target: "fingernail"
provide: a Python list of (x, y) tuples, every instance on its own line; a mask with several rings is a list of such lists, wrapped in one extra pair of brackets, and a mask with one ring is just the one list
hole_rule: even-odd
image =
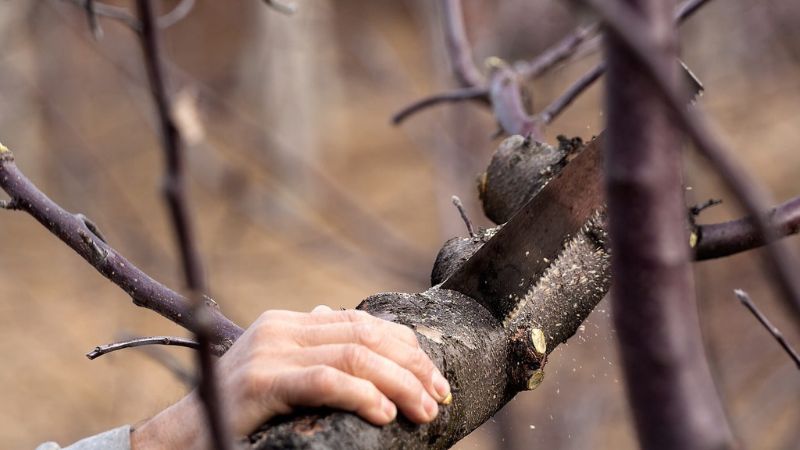
[(392, 402), (385, 398), (381, 398), (381, 408), (387, 419), (390, 423), (396, 416), (397, 411), (396, 406)]
[(448, 393), (447, 396), (440, 402), (444, 405), (449, 405), (451, 404), (453, 400), (452, 393)]
[(429, 396), (424, 390), (422, 394), (422, 399), (423, 407), (430, 421), (434, 419), (438, 413), (438, 406), (435, 400)]
[(450, 386), (448, 382), (438, 371), (434, 371), (433, 378), (432, 382), (438, 398), (439, 402), (444, 403), (445, 399), (450, 395)]

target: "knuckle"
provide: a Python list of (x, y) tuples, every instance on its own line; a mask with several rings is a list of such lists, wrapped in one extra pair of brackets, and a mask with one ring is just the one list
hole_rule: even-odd
[(310, 370), (309, 376), (311, 385), (313, 386), (321, 392), (330, 392), (334, 391), (339, 383), (336, 369), (329, 366), (313, 366)]
[(400, 325), (400, 329), (399, 333), (401, 337), (415, 347), (419, 348), (419, 342), (416, 333), (410, 328), (404, 325)]
[(432, 373), (434, 369), (434, 365), (426, 353), (420, 349), (416, 350), (411, 357), (409, 364), (409, 369), (413, 371), (414, 373), (422, 375), (428, 375)]
[(370, 354), (369, 350), (364, 346), (357, 344), (347, 344), (343, 351), (343, 361), (352, 373), (356, 373), (368, 365)]
[(367, 323), (357, 325), (354, 330), (356, 338), (356, 341), (370, 348), (376, 348), (383, 342), (383, 336), (377, 326), (373, 324)]
[(242, 388), (246, 395), (254, 397), (262, 394), (270, 389), (271, 379), (266, 373), (254, 366), (245, 367), (240, 381)]
[(369, 320), (372, 316), (364, 311), (360, 310), (353, 309), (349, 310), (342, 311), (346, 319), (352, 322), (359, 322)]
[(415, 400), (419, 399), (423, 391), (423, 387), (419, 379), (410, 372), (406, 370), (403, 370), (397, 375), (401, 388), (408, 397), (409, 398)]
[(269, 324), (270, 322), (274, 322), (279, 317), (281, 312), (277, 310), (266, 310), (260, 314), (257, 320), (258, 323), (265, 323)]

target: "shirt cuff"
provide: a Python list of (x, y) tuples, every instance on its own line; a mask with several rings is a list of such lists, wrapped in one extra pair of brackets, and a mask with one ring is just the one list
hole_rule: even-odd
[[(131, 450), (130, 440), (131, 426), (125, 425), (114, 429), (83, 439), (63, 449), (64, 450)], [(62, 448), (56, 442), (47, 442), (38, 446), (35, 450), (62, 450)]]

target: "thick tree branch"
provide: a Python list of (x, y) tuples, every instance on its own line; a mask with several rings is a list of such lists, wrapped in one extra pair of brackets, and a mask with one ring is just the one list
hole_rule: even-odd
[(92, 360), (109, 353), (119, 350), (143, 346), (154, 345), (164, 345), (179, 346), (196, 349), (199, 349), (199, 343), (193, 340), (179, 337), (169, 336), (155, 336), (148, 337), (128, 339), (114, 343), (98, 346), (94, 349), (86, 354), (87, 358)]
[[(779, 233), (764, 214), (773, 202), (763, 189), (753, 181), (746, 170), (733, 156), (729, 146), (722, 138), (709, 118), (697, 108), (686, 108), (685, 95), (678, 85), (673, 85), (658, 58), (662, 51), (662, 44), (651, 36), (647, 25), (640, 20), (637, 13), (618, 1), (583, 0), (594, 8), (601, 16), (610, 30), (641, 63), (639, 67), (650, 77), (672, 111), (675, 119), (694, 142), (697, 150), (711, 162), (724, 181), (754, 220), (755, 227), (766, 242), (772, 242)], [(767, 272), (773, 276), (782, 294), (796, 317), (800, 319), (800, 278), (796, 277), (792, 268), (798, 267), (792, 254), (783, 242), (777, 241), (766, 246)]]
[(768, 331), (789, 356), (798, 368), (800, 370), (800, 356), (786, 340), (778, 328), (774, 326), (756, 306), (752, 301), (749, 295), (744, 291), (737, 288), (734, 292), (739, 301), (745, 306)]
[[(606, 88), (607, 129), (606, 178), (614, 292), (612, 297), (613, 315), (630, 405), (641, 447), (648, 449), (719, 449), (732, 447), (732, 435), (705, 356), (698, 318), (686, 228), (686, 212), (683, 194), (680, 135), (655, 85), (643, 72), (640, 62), (616, 36), (612, 34), (606, 37), (608, 77)], [(629, 0), (642, 26), (640, 37), (659, 36), (659, 50), (651, 60), (667, 84), (677, 86), (680, 79), (676, 62), (677, 34), (670, 18), (670, 3), (659, 0)]]

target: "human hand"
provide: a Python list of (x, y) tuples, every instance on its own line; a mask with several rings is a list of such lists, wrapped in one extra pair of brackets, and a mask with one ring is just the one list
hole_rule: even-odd
[[(256, 320), (217, 363), (217, 375), (226, 407), (224, 413), (235, 435), (246, 435), (273, 416), (287, 414), (301, 406), (313, 407), (326, 406), (354, 412), (373, 424), (383, 425), (393, 421), (398, 409), (413, 422), (424, 423), (433, 420), (438, 413), (437, 402), (450, 402), (450, 386), (419, 346), (414, 332), (408, 327), (379, 319), (357, 310), (335, 311), (321, 305), (310, 313), (283, 311), (267, 311)], [(202, 448), (207, 439), (202, 408), (195, 392), (137, 428), (132, 435), (132, 448)]]

